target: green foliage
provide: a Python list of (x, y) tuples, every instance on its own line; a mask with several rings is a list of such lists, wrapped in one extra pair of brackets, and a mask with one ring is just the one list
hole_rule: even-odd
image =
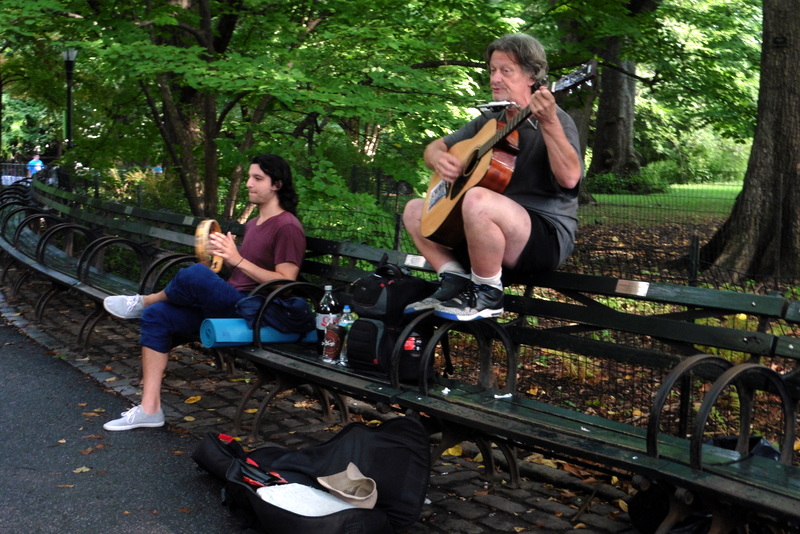
[(53, 136), (53, 131), (59, 131), (61, 127), (61, 119), (34, 100), (17, 99), (3, 93), (2, 150), (0, 154), (0, 159), (11, 161), (16, 159), (21, 162), (27, 162), (33, 153), (38, 152), (45, 156), (54, 155)]
[(587, 187), (591, 193), (612, 194), (628, 193), (645, 195), (649, 194), (666, 192), (669, 187), (669, 182), (660, 174), (656, 171), (652, 171), (644, 168), (639, 173), (627, 176), (623, 176), (610, 173), (604, 173), (593, 176), (587, 180)]
[[(726, 170), (722, 151), (708, 140), (698, 143), (709, 151), (693, 151), (686, 133), (705, 125), (729, 137), (748, 139), (754, 123), (756, 77), (741, 75), (758, 71), (759, 2), (707, 0), (690, 4), (667, 0), (652, 12), (631, 16), (630, 3), (582, 0), (555, 5), (515, 1), (377, 0), (370, 3), (336, 0), (326, 2), (247, 0), (239, 3), (209, 2), (209, 18), (193, 3), (176, 4), (167, 0), (123, 4), (109, 0), (88, 3), (77, 0), (5, 0), (0, 19), (0, 71), (3, 90), (32, 108), (22, 114), (41, 131), (10, 138), (4, 116), (4, 156), (18, 147), (44, 146), (55, 156), (62, 140), (61, 121), (65, 98), (62, 50), (71, 45), (79, 49), (75, 72), (75, 146), (65, 162), (77, 161), (105, 175), (108, 168), (164, 166), (171, 180), (178, 164), (187, 174), (181, 195), (171, 188), (177, 181), (164, 182), (165, 193), (145, 193), (156, 206), (168, 206), (167, 197), (176, 197), (176, 208), (191, 210), (183, 199), (215, 183), (220, 201), (239, 195), (237, 212), (244, 208), (241, 191), (231, 187), (238, 168), (257, 152), (270, 151), (286, 155), (295, 169), (302, 202), (312, 208), (344, 206), (348, 209), (375, 209), (373, 198), (351, 194), (347, 181), (353, 165), (368, 166), (410, 183), (419, 194), (425, 190), (430, 174), (421, 162), (424, 144), (462, 124), (475, 111), (471, 107), (490, 98), (481, 58), (485, 45), (502, 33), (524, 30), (541, 38), (549, 52), (551, 70), (565, 69), (596, 55), (611, 39), (624, 36), (624, 55), (639, 62), (642, 76), (654, 82), (640, 85), (636, 146), (647, 164), (667, 159), (677, 162), (677, 170), (665, 163), (621, 182), (613, 177), (591, 179), (611, 191), (654, 192), (662, 187), (657, 177), (670, 176), (694, 182)], [(210, 94), (214, 98), (207, 115), (201, 105)], [(213, 154), (217, 159), (216, 169), (204, 166)]]
[(174, 174), (169, 172), (156, 174), (152, 169), (130, 168), (123, 170), (113, 169), (102, 173), (89, 169), (77, 173), (78, 178), (82, 178), (86, 181), (93, 181), (97, 177), (103, 197), (121, 203), (177, 213), (187, 213), (186, 201), (183, 196), (181, 186)]

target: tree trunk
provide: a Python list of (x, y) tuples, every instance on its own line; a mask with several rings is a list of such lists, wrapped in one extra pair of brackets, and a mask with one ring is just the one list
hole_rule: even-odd
[(608, 38), (608, 46), (604, 52), (604, 61), (610, 64), (619, 65), (620, 69), (603, 68), (600, 75), (600, 96), (596, 121), (596, 127), (593, 148), (593, 158), (588, 172), (589, 176), (602, 173), (612, 173), (625, 176), (638, 172), (640, 165), (634, 149), (633, 138), (635, 91), (636, 79), (626, 74), (635, 72), (635, 62), (619, 60), (621, 47), (620, 38)]
[(800, 97), (796, 69), (800, 61), (800, 19), (796, 11), (796, 0), (763, 0), (763, 29), (760, 88), (758, 106), (758, 121), (743, 189), (736, 202), (729, 218), (701, 251), (701, 260), (732, 270), (742, 276), (758, 278), (771, 277), (793, 279), (800, 277), (800, 155)]

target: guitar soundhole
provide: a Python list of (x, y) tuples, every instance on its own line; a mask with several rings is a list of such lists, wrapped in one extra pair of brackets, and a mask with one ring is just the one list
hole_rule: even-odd
[(458, 196), (460, 192), (466, 184), (469, 178), (475, 170), (478, 160), (476, 153), (474, 151), (465, 164), (464, 172), (454, 181), (450, 189), (450, 198), (452, 199)]

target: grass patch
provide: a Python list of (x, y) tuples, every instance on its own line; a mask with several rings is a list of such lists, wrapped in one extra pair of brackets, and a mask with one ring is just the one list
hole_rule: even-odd
[(712, 218), (727, 218), (742, 187), (742, 183), (718, 183), (716, 184), (689, 184), (671, 185), (668, 192), (644, 195), (624, 194), (593, 194), (597, 205), (582, 205), (579, 209), (579, 216), (582, 223), (624, 224), (633, 220), (650, 222), (655, 224), (674, 223), (699, 223)]

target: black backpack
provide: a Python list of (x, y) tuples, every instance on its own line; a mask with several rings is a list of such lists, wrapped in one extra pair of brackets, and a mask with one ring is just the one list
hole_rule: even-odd
[[(360, 423), (349, 424), (326, 443), (294, 451), (281, 447), (270, 446), (257, 449), (247, 454), (238, 443), (230, 438), (209, 433), (191, 456), (202, 468), (226, 482), (223, 501), (240, 519), (244, 527), (275, 534), (306, 532), (318, 534), (377, 534), (390, 533), (414, 524), (420, 516), (430, 478), (430, 453), (428, 436), (419, 421), (411, 417), (397, 417), (375, 427)], [(373, 509), (353, 508), (315, 517), (300, 515), (262, 500), (255, 489), (259, 485), (294, 483), (322, 489), (316, 478), (344, 471), (350, 462), (354, 463), (365, 476), (374, 479), (377, 489), (377, 501)]]
[(353, 282), (351, 289), (351, 309), (360, 317), (379, 319), (390, 325), (400, 325), (403, 321), (403, 313), (406, 306), (411, 303), (425, 298), (435, 291), (435, 285), (421, 278), (411, 275), (409, 269), (388, 262), (388, 258), (385, 254), (374, 272)]
[[(351, 286), (351, 308), (359, 317), (350, 328), (347, 339), (347, 358), (349, 367), (362, 374), (385, 377), (391, 372), (391, 356), (406, 325), (405, 307), (413, 302), (426, 298), (435, 291), (435, 285), (411, 274), (406, 268), (389, 263), (385, 255), (374, 272), (353, 282)], [(414, 330), (407, 332), (399, 348), (398, 374), (401, 382), (417, 383), (422, 350), (432, 335), (434, 327), (432, 321), (418, 322)]]

